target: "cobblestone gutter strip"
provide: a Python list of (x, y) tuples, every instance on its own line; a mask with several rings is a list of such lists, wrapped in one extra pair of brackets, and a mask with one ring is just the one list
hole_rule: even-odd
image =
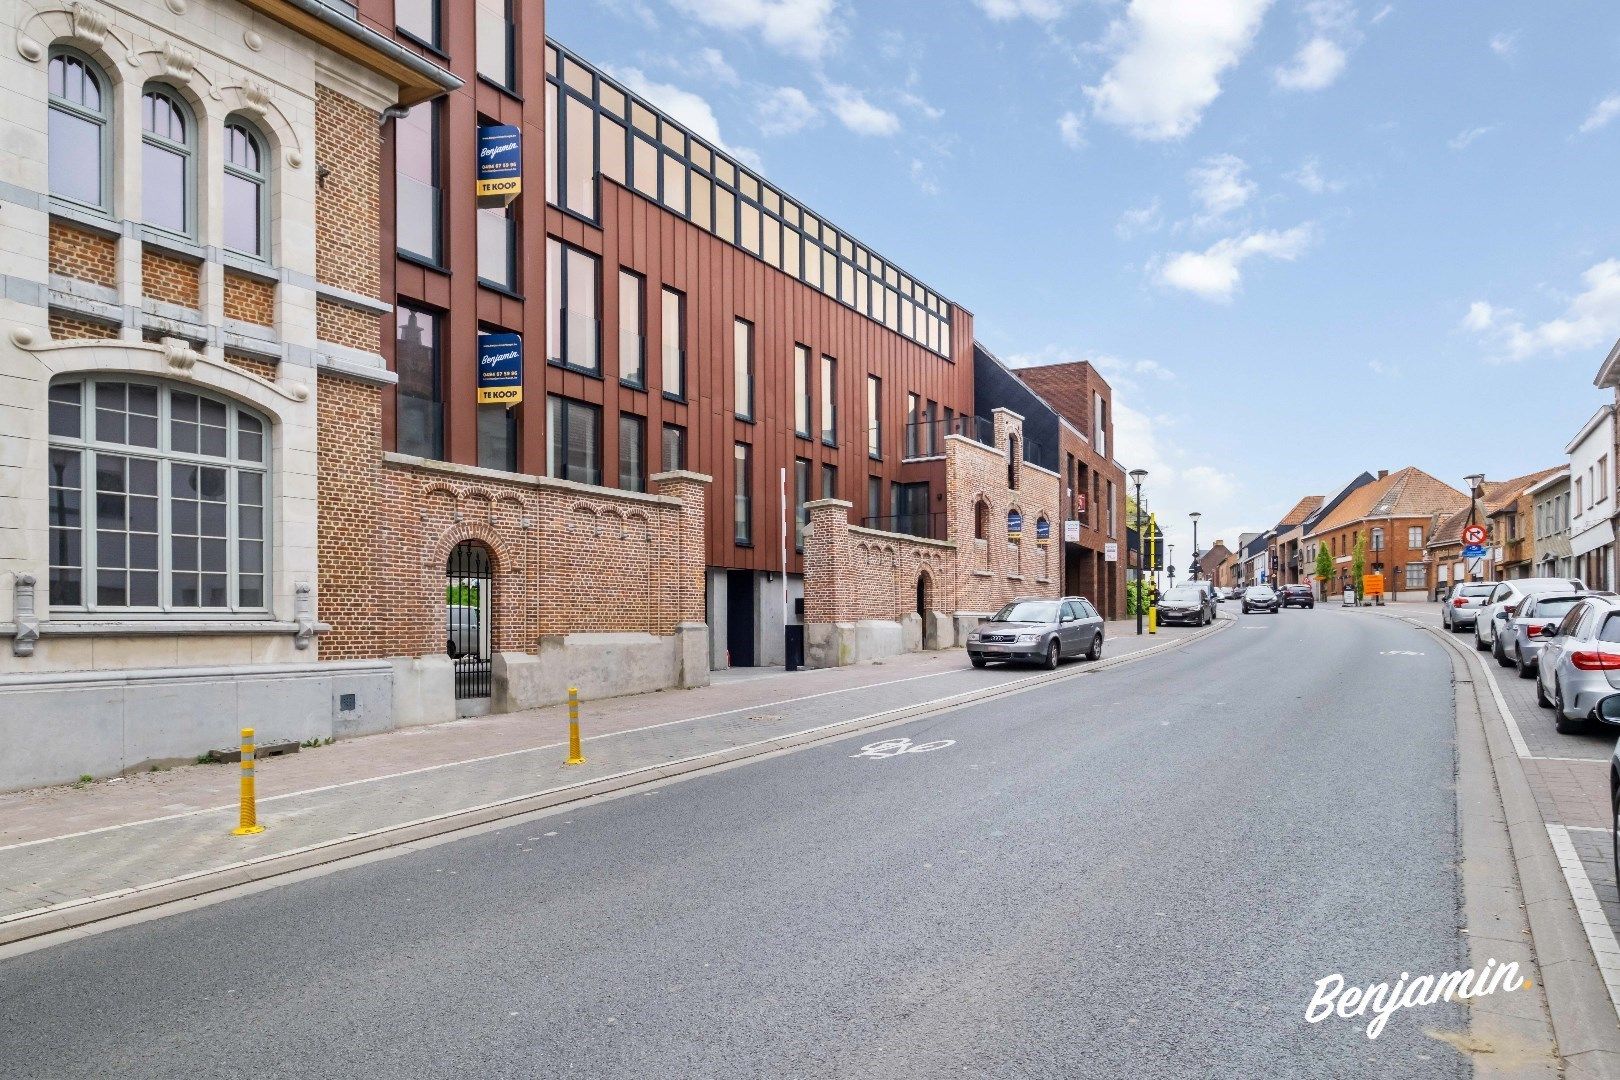
[[(1511, 959), (1496, 927), (1515, 925), (1507, 908), (1522, 902), (1521, 923), (1527, 921), (1534, 959), (1565, 1079), (1620, 1078), (1620, 1019), (1574, 894), (1574, 880), (1556, 849), (1536, 803), (1510, 731), (1509, 718), (1498, 710), (1499, 695), (1482, 686), (1483, 662), (1436, 628), (1404, 618), (1447, 646), (1453, 656), (1462, 773), (1459, 778), (1459, 803), (1464, 814), (1464, 883), (1469, 935), (1487, 939), (1484, 949), (1472, 942), (1470, 955), (1476, 965), (1492, 955)], [(1489, 1039), (1518, 1029), (1533, 1041), (1537, 1022), (1511, 994), (1474, 1002), (1476, 1033)], [(1472, 865), (1468, 842), (1470, 818), (1506, 826), (1517, 889), (1486, 858), (1484, 867)], [(1475, 1055), (1477, 1076), (1537, 1075), (1534, 1071), (1506, 1071), (1513, 1059), (1491, 1062), (1486, 1055)], [(1487, 764), (1500, 802), (1494, 812), (1480, 790), (1486, 779), (1474, 771)], [(1485, 757), (1463, 751), (1478, 743), (1470, 725), (1483, 733)]]
[(69, 901), (0, 918), (0, 957), (43, 947), (98, 931), (97, 923), (239, 887), (261, 885), (274, 878), (539, 811), (557, 806), (841, 737), (855, 732), (879, 729), (959, 707), (1023, 693), (1070, 679), (1080, 678), (1179, 648), (1226, 629), (1234, 620), (1222, 617), (1210, 626), (1188, 636), (1117, 657), (991, 687), (847, 720), (688, 758), (655, 763), (594, 780), (455, 811), (111, 893)]

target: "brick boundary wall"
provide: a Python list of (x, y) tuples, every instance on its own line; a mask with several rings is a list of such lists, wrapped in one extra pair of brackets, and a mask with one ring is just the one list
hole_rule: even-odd
[(805, 504), (811, 520), (805, 539), (804, 619), (807, 624), (881, 620), (898, 621), (917, 610), (916, 588), (920, 577), (924, 579), (928, 610), (955, 611), (955, 544), (850, 525), (848, 514), (852, 503), (831, 498)]

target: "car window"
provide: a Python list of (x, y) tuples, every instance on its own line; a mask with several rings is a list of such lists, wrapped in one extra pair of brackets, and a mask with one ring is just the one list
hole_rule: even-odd
[(1484, 584), (1468, 584), (1461, 587), (1458, 595), (1466, 597), (1475, 598), (1488, 596), (1494, 590), (1495, 586)]
[(1543, 623), (1564, 616), (1572, 608), (1581, 602), (1579, 597), (1545, 597), (1530, 603), (1527, 612), (1521, 610), (1521, 614), (1527, 613)]
[(1565, 615), (1556, 632), (1556, 636), (1563, 637), (1573, 635), (1587, 606), (1583, 604), (1578, 604)]
[(1065, 619), (1076, 620), (1080, 618), (1080, 613), (1078, 607), (1074, 601), (1065, 601), (1062, 606), (1062, 612)]
[(1098, 614), (1095, 608), (1087, 601), (1083, 599), (1079, 602), (1082, 609), (1083, 616), (1086, 618), (1097, 618)]
[(1007, 604), (995, 615), (993, 621), (1002, 622), (1028, 622), (1049, 623), (1058, 622), (1059, 605), (1055, 602), (1047, 601), (1024, 601)]
[(1165, 595), (1165, 599), (1186, 600), (1197, 600), (1202, 598), (1202, 590), (1195, 587), (1181, 586), (1169, 590)]
[(1574, 636), (1580, 640), (1589, 640), (1593, 636), (1599, 613), (1595, 605), (1585, 605), (1581, 610), (1581, 615)]
[(1620, 612), (1611, 611), (1604, 620), (1601, 630), (1598, 636), (1598, 640), (1610, 643), (1620, 643)]

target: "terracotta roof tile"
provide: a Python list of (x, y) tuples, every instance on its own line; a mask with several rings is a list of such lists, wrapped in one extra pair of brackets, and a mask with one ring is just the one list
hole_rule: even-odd
[(1317, 495), (1303, 497), (1281, 520), (1278, 524), (1279, 529), (1286, 529), (1301, 524), (1323, 504), (1325, 497)]
[(1406, 467), (1353, 492), (1330, 514), (1313, 528), (1313, 533), (1320, 534), (1370, 518), (1398, 517), (1426, 517), (1438, 513), (1450, 512), (1467, 505), (1468, 496), (1415, 467)]

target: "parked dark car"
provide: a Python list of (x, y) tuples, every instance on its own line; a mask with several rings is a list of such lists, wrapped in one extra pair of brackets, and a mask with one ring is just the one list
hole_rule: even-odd
[(988, 621), (979, 625), (967, 636), (966, 649), (973, 667), (984, 667), (990, 660), (1036, 662), (1054, 670), (1064, 657), (1085, 657), (1092, 660), (1101, 659), (1104, 636), (1104, 621), (1088, 600), (1080, 597), (1058, 598), (1020, 598), (1006, 605)]
[(1281, 607), (1295, 606), (1314, 609), (1315, 600), (1314, 593), (1310, 585), (1300, 584), (1291, 584), (1282, 586), (1281, 595)]
[(1169, 589), (1160, 599), (1158, 605), (1158, 622), (1165, 625), (1176, 623), (1197, 626), (1207, 625), (1215, 619), (1214, 605), (1210, 598), (1210, 593), (1197, 585), (1188, 584)]
[(1242, 599), (1242, 610), (1244, 614), (1260, 611), (1276, 614), (1279, 609), (1280, 603), (1279, 595), (1268, 585), (1259, 584), (1246, 587)]

